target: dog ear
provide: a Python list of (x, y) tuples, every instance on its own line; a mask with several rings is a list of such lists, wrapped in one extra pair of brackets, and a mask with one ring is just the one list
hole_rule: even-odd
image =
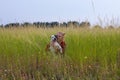
[(61, 34), (64, 36), (65, 34), (66, 33)]
[(57, 37), (59, 36), (55, 35), (56, 38), (59, 38)]
[(52, 35), (49, 37), (52, 38)]

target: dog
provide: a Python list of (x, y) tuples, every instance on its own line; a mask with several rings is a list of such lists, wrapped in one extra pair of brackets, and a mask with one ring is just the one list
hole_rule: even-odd
[(61, 46), (63, 51), (62, 55), (64, 56), (66, 47), (66, 42), (64, 40), (65, 33), (61, 32), (58, 32), (56, 35), (58, 39), (57, 41), (60, 45)]
[(51, 52), (56, 54), (61, 53), (62, 55), (63, 51), (62, 48), (58, 42), (56, 41), (58, 40), (57, 35), (51, 35), (50, 45), (49, 49)]
[[(61, 32), (56, 33), (55, 35), (51, 35), (51, 37), (49, 38), (51, 38), (50, 42), (46, 45), (45, 51), (47, 52), (50, 51), (54, 53), (60, 53), (63, 57), (65, 55), (66, 43), (64, 40), (65, 33)], [(54, 48), (53, 44), (54, 42), (54, 45), (58, 45), (58, 47), (56, 48)], [(61, 50), (61, 48), (62, 48), (62, 49)]]

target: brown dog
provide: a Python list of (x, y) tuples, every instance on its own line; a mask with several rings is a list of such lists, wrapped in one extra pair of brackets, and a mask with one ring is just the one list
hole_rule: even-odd
[[(65, 53), (66, 44), (64, 40), (65, 33), (59, 32), (55, 35), (57, 36), (57, 41), (61, 47), (62, 49), (62, 53), (60, 54), (64, 55)], [(50, 51), (50, 43), (46, 45), (46, 49), (44, 50), (49, 51)]]

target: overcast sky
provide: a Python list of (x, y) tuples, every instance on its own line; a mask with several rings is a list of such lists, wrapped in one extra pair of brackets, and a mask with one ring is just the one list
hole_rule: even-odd
[(120, 16), (120, 0), (0, 0), (0, 24), (5, 24), (13, 22), (26, 22), (43, 21), (47, 21), (49, 22), (54, 21), (58, 21), (60, 22), (72, 20), (80, 21), (85, 21), (87, 20), (91, 22), (91, 23), (95, 23), (99, 21), (98, 17), (102, 19), (109, 19), (109, 20), (114, 18), (118, 20)]

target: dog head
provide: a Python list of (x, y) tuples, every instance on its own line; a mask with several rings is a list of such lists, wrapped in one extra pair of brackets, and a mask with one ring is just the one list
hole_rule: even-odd
[(51, 41), (57, 41), (57, 35), (51, 35)]
[(57, 35), (58, 41), (59, 42), (63, 41), (65, 34), (66, 33), (60, 32), (59, 32), (55, 35)]

